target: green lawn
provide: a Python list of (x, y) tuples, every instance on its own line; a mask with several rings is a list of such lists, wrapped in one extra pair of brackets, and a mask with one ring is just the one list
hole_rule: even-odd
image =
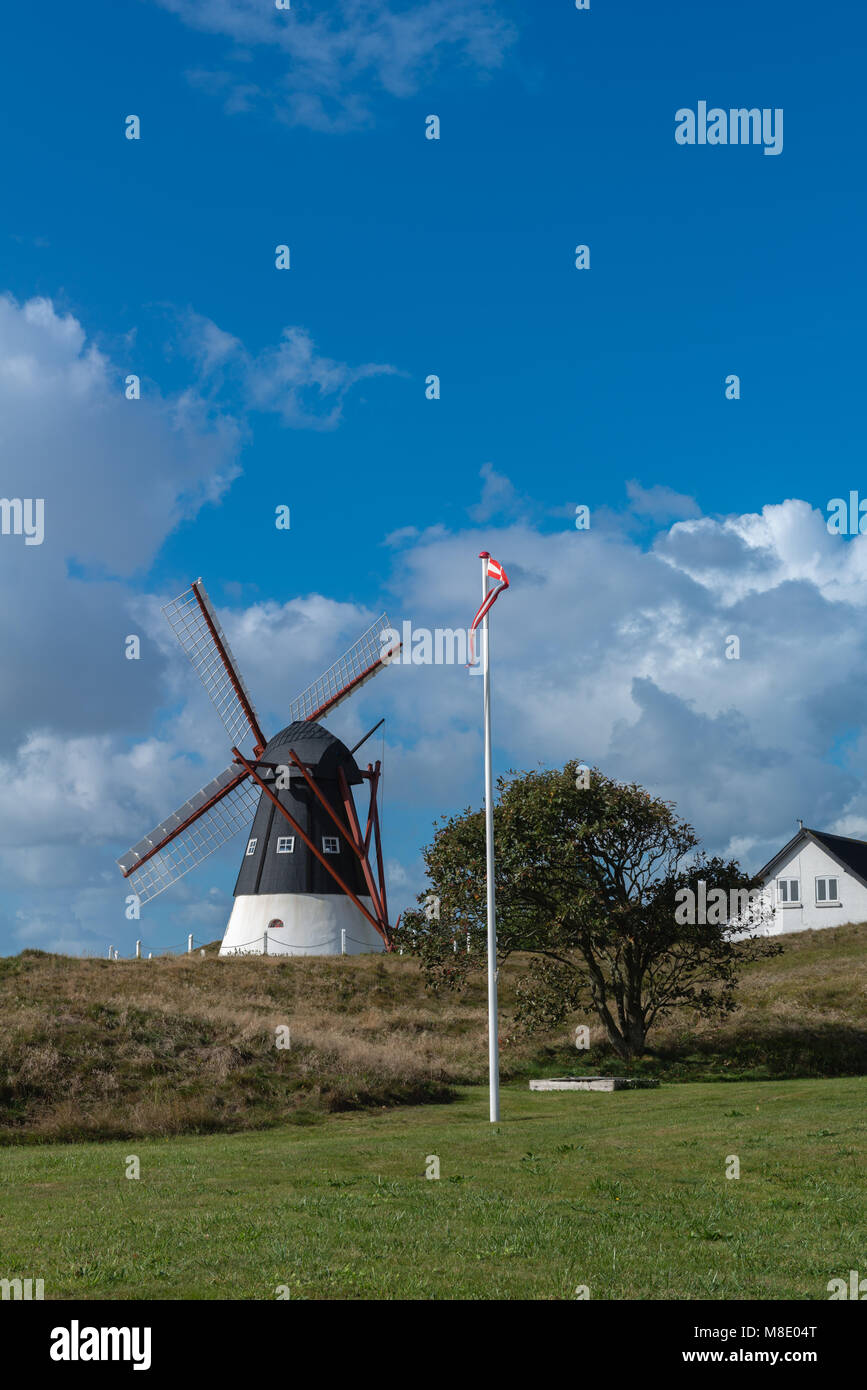
[[(490, 1126), (484, 1089), (466, 1089), (453, 1105), (327, 1116), (318, 1123), (256, 1133), (5, 1149), (1, 1153), (0, 1277), (44, 1277), (46, 1298), (269, 1299), (283, 1283), (295, 1298), (430, 1298), (571, 1299), (582, 1284), (594, 1299), (827, 1298), (826, 1282), (855, 1268), (867, 1273), (864, 1170), (867, 1081), (846, 1079), (684, 1085), (610, 1094), (533, 1094), (518, 1084), (503, 1089), (503, 1124)], [(440, 1181), (424, 1178), (426, 1156), (440, 1157)], [(125, 1157), (141, 1158), (141, 1180), (125, 1178)], [(727, 1155), (740, 1158), (740, 1179), (725, 1178)]]

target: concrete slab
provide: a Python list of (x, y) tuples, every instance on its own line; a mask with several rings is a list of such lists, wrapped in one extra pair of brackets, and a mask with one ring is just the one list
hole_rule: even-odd
[(563, 1090), (584, 1091), (609, 1091), (657, 1087), (660, 1083), (654, 1078), (595, 1077), (579, 1076), (560, 1078), (532, 1080), (528, 1084), (531, 1091), (559, 1091)]

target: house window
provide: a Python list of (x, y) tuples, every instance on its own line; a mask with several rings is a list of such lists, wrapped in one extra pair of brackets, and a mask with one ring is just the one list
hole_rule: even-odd
[(334, 837), (322, 836), (322, 846), (324, 854), (336, 854), (340, 852), (340, 848), (339, 837)]
[(826, 903), (830, 904), (838, 901), (838, 881), (836, 877), (816, 877), (816, 904)]
[(252, 856), (255, 852), (258, 843), (257, 838), (251, 838), (248, 843), (246, 851), (246, 857)]
[(778, 903), (790, 905), (800, 905), (799, 879), (777, 879), (777, 899)]
[(277, 841), (276, 852), (279, 854), (294, 853), (295, 841), (295, 836), (280, 836)]

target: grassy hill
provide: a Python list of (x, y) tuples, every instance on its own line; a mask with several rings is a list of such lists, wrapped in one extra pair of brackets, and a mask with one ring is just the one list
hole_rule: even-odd
[[(205, 955), (137, 961), (79, 960), (32, 951), (0, 960), (0, 1007), (5, 1024), (0, 1042), (0, 1143), (163, 1136), (315, 1123), (328, 1111), (366, 1110), (452, 1100), (459, 1086), (484, 1082), (486, 1067), (485, 983), (481, 972), (463, 995), (434, 996), (425, 989), (416, 961), (403, 957), (217, 959), (216, 944)], [(867, 1073), (867, 924), (786, 937), (782, 956), (745, 967), (738, 1012), (716, 1027), (676, 1015), (650, 1037), (654, 1053), (629, 1070), (676, 1080), (755, 1079), (852, 1075)], [(501, 972), (501, 1050), (503, 1079), (522, 1079), (529, 1075), (622, 1070), (592, 1027), (590, 1052), (574, 1051), (571, 1026), (543, 1038), (523, 1039), (513, 1025), (514, 986), (524, 963), (516, 957)], [(289, 1027), (289, 1048), (277, 1048), (278, 1029)]]

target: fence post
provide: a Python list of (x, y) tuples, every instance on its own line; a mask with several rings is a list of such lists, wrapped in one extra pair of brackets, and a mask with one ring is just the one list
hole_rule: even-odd
[(108, 958), (110, 961), (113, 957), (113, 952), (114, 948), (111, 944), (108, 949)]
[(268, 952), (268, 932), (266, 928), (263, 933), (263, 954), (267, 956)]
[(341, 955), (346, 955), (346, 930), (344, 927), (341, 931)]
[(188, 942), (187, 953), (191, 955), (193, 948), (193, 935), (192, 933), (188, 935)]
[(141, 940), (136, 940), (136, 959), (141, 959)]
[(152, 959), (152, 952), (149, 952), (148, 954), (148, 958), (149, 960)]

